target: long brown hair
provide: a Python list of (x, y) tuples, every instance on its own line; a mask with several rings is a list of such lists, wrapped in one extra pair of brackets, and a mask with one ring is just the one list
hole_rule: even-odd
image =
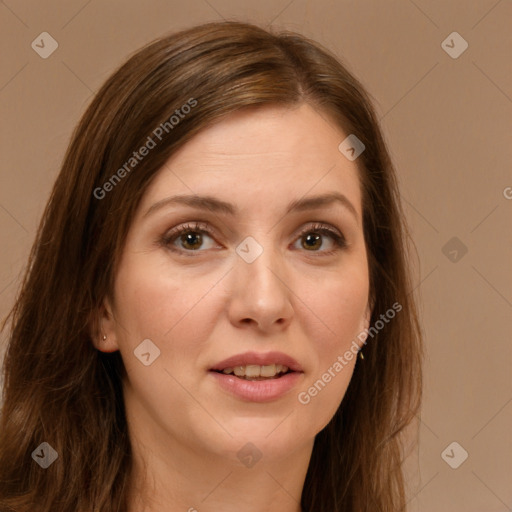
[[(4, 383), (0, 428), (0, 507), (2, 511), (120, 512), (127, 509), (126, 495), (131, 469), (131, 453), (121, 386), (124, 369), (119, 352), (104, 353), (95, 349), (91, 340), (102, 300), (111, 294), (119, 260), (130, 223), (144, 191), (170, 156), (196, 134), (236, 110), (268, 104), (291, 106), (306, 102), (365, 144), (365, 150), (358, 159), (363, 206), (364, 235), (369, 261), (372, 326), (397, 301), (403, 309), (368, 341), (337, 413), (316, 437), (301, 499), (304, 512), (395, 512), (405, 509), (403, 432), (419, 410), (421, 398), (422, 335), (411, 285), (408, 235), (394, 171), (369, 95), (338, 59), (313, 41), (291, 32), (274, 33), (246, 23), (224, 22), (201, 25), (157, 40), (137, 52), (108, 79), (90, 104), (74, 133), (42, 219), (17, 299), (2, 328), (11, 318), (10, 334), (3, 367)], [(58, 459), (45, 470), (35, 463), (31, 454), (45, 441), (58, 453)], [(145, 158), (127, 168), (134, 151), (146, 144), (160, 125), (163, 136)], [(194, 105), (177, 123), (170, 118), (183, 104)]]

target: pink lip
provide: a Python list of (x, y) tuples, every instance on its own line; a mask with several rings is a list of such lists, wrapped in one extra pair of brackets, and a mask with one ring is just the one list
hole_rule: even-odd
[(226, 368), (232, 368), (236, 366), (257, 365), (263, 366), (264, 365), (279, 364), (287, 366), (291, 370), (295, 372), (302, 372), (303, 370), (299, 363), (295, 359), (283, 353), (274, 351), (272, 352), (261, 353), (255, 352), (248, 352), (230, 357), (214, 365), (210, 370), (216, 370), (221, 371)]
[(214, 371), (208, 372), (218, 383), (224, 390), (242, 399), (253, 402), (266, 402), (278, 399), (291, 390), (303, 377), (303, 372), (290, 372), (278, 378), (258, 381), (252, 381), (239, 378), (232, 374), (225, 374)]
[[(266, 402), (278, 399), (290, 391), (303, 377), (303, 370), (299, 363), (291, 357), (281, 352), (269, 352), (265, 353), (249, 352), (236, 355), (226, 359), (218, 363), (210, 369), (209, 373), (224, 390), (244, 400), (255, 402)], [(290, 372), (280, 377), (273, 379), (253, 381), (239, 378), (232, 374), (218, 373), (227, 368), (232, 368), (236, 366), (261, 365), (279, 364), (287, 366), (290, 370)]]

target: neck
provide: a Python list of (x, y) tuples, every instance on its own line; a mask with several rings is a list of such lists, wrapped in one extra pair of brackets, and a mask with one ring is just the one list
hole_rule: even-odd
[(242, 509), (246, 512), (301, 512), (300, 500), (311, 449), (300, 450), (286, 460), (265, 462), (261, 460), (254, 466), (249, 468), (212, 455), (193, 454), (183, 446), (182, 449), (174, 449), (172, 458), (167, 456), (167, 450), (158, 453), (145, 451), (143, 459), (140, 452), (134, 460), (131, 481), (128, 512), (203, 512), (210, 511), (237, 512)]

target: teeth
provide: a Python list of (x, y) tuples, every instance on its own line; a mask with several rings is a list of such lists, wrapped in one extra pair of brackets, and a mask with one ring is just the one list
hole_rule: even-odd
[(273, 365), (269, 365), (261, 366), (260, 372), (260, 376), (265, 377), (271, 377), (275, 376), (277, 372), (276, 369), (276, 364), (271, 364)]
[(263, 365), (251, 365), (230, 367), (222, 370), (223, 374), (230, 374), (234, 373), (236, 377), (245, 377), (251, 379), (260, 377), (265, 378), (271, 378), (280, 373), (286, 373), (289, 369), (287, 366), (279, 364)]
[[(245, 368), (245, 376), (251, 378), (260, 376), (260, 371), (261, 367), (257, 365), (247, 365)], [(244, 370), (241, 366), (239, 369), (239, 373)]]
[(239, 377), (241, 376), (245, 376), (245, 367), (241, 366), (238, 366), (234, 367), (234, 374)]

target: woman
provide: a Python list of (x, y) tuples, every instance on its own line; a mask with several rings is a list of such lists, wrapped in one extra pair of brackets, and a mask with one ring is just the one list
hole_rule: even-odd
[(76, 129), (41, 223), (21, 292), (10, 315), (12, 330), (4, 364), (4, 397), (0, 429), (0, 502), (2, 511), (265, 511), (396, 511), (405, 509), (402, 434), (419, 410), (421, 391), (421, 335), (409, 276), (407, 234), (392, 165), (370, 101), (361, 84), (327, 50), (297, 34), (273, 34), (249, 24), (226, 22), (199, 26), (156, 41), (133, 55), (101, 88)]

